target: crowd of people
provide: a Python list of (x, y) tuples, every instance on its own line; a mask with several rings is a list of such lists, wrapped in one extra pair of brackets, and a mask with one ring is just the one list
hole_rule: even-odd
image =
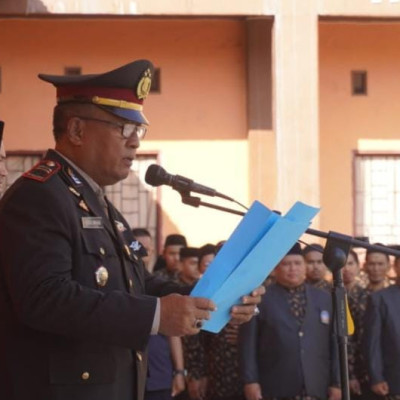
[[(341, 394), (340, 370), (336, 338), (332, 329), (332, 275), (323, 260), (324, 246), (315, 243), (301, 247), (297, 242), (276, 267), (264, 283), (266, 291), (259, 306), (259, 314), (241, 327), (229, 324), (217, 335), (203, 331), (196, 335), (179, 338), (182, 356), (177, 362), (172, 344), (166, 348), (164, 354), (165, 373), (170, 378), (163, 388), (164, 394), (163, 400), (171, 399), (177, 394), (191, 400), (273, 400), (277, 399), (310, 400), (323, 399), (340, 400)], [(400, 258), (390, 259), (389, 255), (373, 250), (350, 249), (342, 274), (355, 331), (348, 339), (348, 354), (349, 388), (352, 399), (399, 399), (400, 371), (396, 364), (400, 362), (400, 320), (397, 316), (400, 305), (400, 282), (396, 277), (400, 272)], [(172, 234), (166, 237), (163, 250), (154, 265), (147, 264), (147, 268), (153, 273), (184, 285), (193, 285), (202, 275), (217, 253), (223, 242), (213, 245), (208, 243), (199, 248), (188, 247), (186, 238), (179, 234)], [(154, 253), (154, 245), (148, 230), (145, 241), (149, 253)], [(150, 353), (150, 361), (160, 356), (160, 348), (155, 347)], [(148, 383), (146, 395), (150, 399), (154, 398), (153, 387)], [(182, 377), (179, 387), (173, 383), (177, 376)], [(152, 376), (154, 367), (149, 369), (150, 382)], [(360, 256), (364, 259), (361, 265)]]
[[(225, 243), (207, 244), (199, 248), (190, 247), (182, 234), (169, 234), (155, 265), (150, 264), (154, 241), (146, 228), (132, 228), (104, 194), (104, 187), (128, 177), (137, 150), (146, 133), (148, 122), (143, 113), (143, 101), (149, 92), (153, 68), (148, 60), (139, 60), (103, 74), (74, 76), (39, 75), (41, 79), (54, 85), (58, 93), (53, 116), (54, 149), (49, 150), (41, 161), (16, 181), (5, 193), (0, 202), (0, 399), (9, 400), (233, 400), (339, 400), (342, 396), (337, 345), (333, 332), (332, 283), (322, 257), (323, 247), (317, 243), (302, 248), (297, 242), (286, 254), (263, 285), (242, 298), (231, 310), (229, 323), (216, 335), (201, 329), (204, 320), (209, 319), (216, 306), (210, 299), (188, 295)], [(348, 345), (351, 394), (354, 398), (400, 400), (400, 279), (388, 277), (391, 269), (400, 277), (400, 258), (391, 263), (390, 257), (377, 251), (367, 251), (362, 268), (356, 252), (350, 250), (343, 276), (356, 329)], [(0, 187), (2, 191), (6, 175), (4, 147), (0, 131)]]

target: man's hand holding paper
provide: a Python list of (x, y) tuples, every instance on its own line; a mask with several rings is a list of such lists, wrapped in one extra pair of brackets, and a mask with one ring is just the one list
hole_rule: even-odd
[[(232, 317), (236, 322), (244, 322), (253, 315), (255, 310), (254, 305), (259, 302), (258, 297), (262, 295), (262, 289), (258, 289), (253, 297), (245, 296), (253, 291), (255, 287), (260, 287), (269, 274), (285, 254), (308, 228), (313, 217), (318, 213), (319, 209), (297, 202), (284, 217), (270, 210), (259, 202), (254, 202), (249, 210), (192, 291), (190, 296), (197, 296), (209, 298), (216, 304), (217, 310), (211, 314), (211, 318), (204, 324), (203, 329), (216, 333), (220, 331)], [(247, 305), (242, 302), (242, 296), (246, 297)]]

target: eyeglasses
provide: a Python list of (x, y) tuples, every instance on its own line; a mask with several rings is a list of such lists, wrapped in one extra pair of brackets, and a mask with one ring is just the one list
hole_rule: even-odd
[(75, 117), (85, 120), (93, 121), (108, 124), (116, 127), (121, 130), (121, 134), (123, 138), (128, 139), (132, 137), (135, 133), (140, 141), (144, 138), (147, 131), (147, 127), (143, 125), (138, 125), (134, 123), (126, 122), (128, 123), (119, 123), (106, 120), (98, 119), (89, 117), (77, 116)]

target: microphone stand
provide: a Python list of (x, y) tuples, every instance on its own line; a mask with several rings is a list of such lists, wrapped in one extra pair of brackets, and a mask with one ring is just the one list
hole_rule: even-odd
[[(347, 293), (343, 283), (341, 268), (345, 265), (349, 251), (352, 246), (361, 247), (370, 250), (396, 256), (400, 256), (400, 251), (385, 246), (377, 245), (373, 245), (346, 235), (331, 231), (325, 232), (309, 228), (305, 232), (311, 235), (327, 239), (323, 253), (323, 260), (332, 273), (333, 279), (332, 297), (334, 322), (333, 326), (338, 346), (340, 372), (342, 396), (342, 400), (350, 400), (349, 380), (348, 369), (348, 354), (347, 350), (348, 340), (347, 311)], [(209, 203), (203, 201), (198, 197), (191, 196), (189, 191), (179, 191), (183, 203), (195, 207), (203, 206), (238, 215), (245, 216), (243, 212)]]

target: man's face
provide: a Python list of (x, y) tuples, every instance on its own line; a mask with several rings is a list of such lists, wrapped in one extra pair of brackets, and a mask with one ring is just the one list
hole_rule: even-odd
[(163, 256), (166, 262), (166, 267), (168, 271), (176, 271), (180, 270), (180, 249), (184, 246), (180, 245), (170, 245), (166, 247), (165, 247), (163, 252)]
[(2, 196), (6, 188), (6, 178), (8, 174), (8, 172), (6, 168), (6, 156), (4, 146), (2, 143), (0, 150), (0, 197)]
[(327, 269), (323, 261), (323, 256), (321, 252), (317, 251), (309, 251), (304, 257), (306, 265), (307, 271), (307, 279), (313, 282), (316, 282), (324, 279), (327, 271)]
[[(129, 175), (130, 169), (140, 143), (136, 133), (130, 139), (125, 139), (122, 135), (122, 128), (114, 125), (88, 119), (82, 119), (83, 129), (81, 154), (84, 154), (81, 167), (101, 186), (111, 185), (124, 179)], [(81, 117), (94, 118), (115, 123), (122, 125), (125, 121), (112, 114), (100, 109), (90, 111), (90, 115), (83, 115)]]
[(303, 256), (301, 255), (288, 255), (283, 258), (274, 271), (274, 275), (277, 282), (283, 286), (290, 288), (296, 287), (300, 285), (305, 281), (305, 277), (306, 269)]
[(370, 282), (374, 284), (380, 283), (384, 281), (390, 268), (390, 264), (388, 258), (385, 254), (381, 253), (369, 253), (366, 257), (364, 268), (368, 276)]
[(346, 263), (342, 270), (343, 278), (343, 282), (346, 284), (350, 284), (354, 282), (357, 277), (359, 273), (359, 266), (354, 257), (350, 252), (349, 254)]
[(181, 260), (181, 273), (184, 279), (189, 282), (193, 282), (200, 278), (199, 268), (199, 262), (198, 257), (186, 257)]
[(199, 272), (202, 274), (204, 274), (209, 265), (213, 260), (215, 258), (215, 254), (211, 253), (212, 254), (207, 254), (202, 257), (200, 262), (199, 265)]

